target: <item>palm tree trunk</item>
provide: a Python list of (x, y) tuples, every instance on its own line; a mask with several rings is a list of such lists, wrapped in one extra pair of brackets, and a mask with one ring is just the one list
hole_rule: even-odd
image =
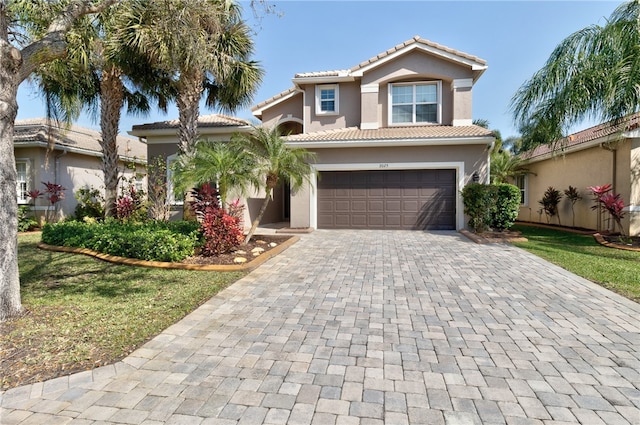
[(271, 195), (271, 190), (269, 190), (264, 200), (257, 216), (253, 221), (250, 229), (245, 238), (243, 244), (246, 245), (250, 241), (258, 226), (263, 216), (270, 201)]
[(101, 137), (100, 142), (102, 150), (102, 168), (104, 177), (105, 193), (105, 216), (110, 217), (115, 215), (115, 208), (117, 196), (117, 191), (119, 179), (118, 172), (118, 149), (117, 138), (122, 107), (124, 102), (124, 91), (122, 82), (120, 78), (121, 71), (116, 67), (112, 65), (104, 68), (102, 74), (101, 87)]
[(193, 147), (197, 138), (197, 123), (199, 115), (199, 103), (202, 96), (204, 74), (199, 70), (186, 70), (180, 77), (178, 84), (178, 91), (177, 104), (179, 112), (179, 119), (180, 123), (179, 134), (179, 143), (180, 151), (185, 154), (189, 154)]

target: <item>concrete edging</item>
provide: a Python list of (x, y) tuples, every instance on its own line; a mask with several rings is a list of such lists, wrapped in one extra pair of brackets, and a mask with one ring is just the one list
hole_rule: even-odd
[(194, 264), (154, 261), (150, 261), (121, 257), (97, 252), (89, 249), (47, 245), (41, 242), (37, 244), (38, 248), (51, 251), (81, 254), (91, 256), (98, 259), (117, 264), (155, 268), (206, 271), (232, 272), (237, 271), (251, 271), (261, 265), (268, 260), (281, 253), (299, 240), (299, 236), (290, 236), (292, 237), (248, 262), (242, 264), (224, 265), (202, 264)]
[(629, 246), (627, 246), (616, 244), (611, 243), (605, 240), (603, 236), (599, 233), (594, 233), (593, 236), (598, 243), (606, 247), (630, 251), (640, 252), (640, 248)]

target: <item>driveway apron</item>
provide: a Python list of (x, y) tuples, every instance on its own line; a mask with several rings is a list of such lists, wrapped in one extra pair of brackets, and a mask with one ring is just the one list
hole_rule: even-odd
[(341, 231), (317, 230), (255, 270), (117, 364), (10, 390), (1, 395), (1, 424), (362, 424), (640, 424), (640, 306), (508, 244), (478, 245), (453, 232), (386, 231)]

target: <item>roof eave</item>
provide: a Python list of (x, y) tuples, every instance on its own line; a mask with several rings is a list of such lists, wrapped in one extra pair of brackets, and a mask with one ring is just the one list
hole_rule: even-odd
[(261, 119), (263, 112), (268, 109), (295, 96), (301, 92), (296, 86), (296, 89), (287, 94), (272, 100), (259, 107), (257, 107), (252, 110), (252, 114), (257, 118)]
[[(207, 135), (240, 132), (251, 131), (252, 127), (249, 125), (237, 126), (215, 126), (217, 127), (198, 126), (198, 132), (200, 136), (205, 136)], [(126, 133), (130, 135), (141, 138), (146, 138), (156, 136), (166, 136), (177, 135), (179, 128), (177, 127), (173, 127), (169, 128), (147, 129), (136, 129), (134, 128)]]
[[(619, 134), (611, 134), (606, 136), (601, 137), (575, 145), (564, 148), (556, 149), (546, 153), (530, 158), (523, 158), (524, 162), (528, 164), (550, 159), (560, 156), (596, 147), (622, 140), (621, 139)], [(623, 139), (632, 137), (634, 136), (627, 135), (632, 132), (627, 132), (622, 135)], [(639, 132), (637, 137), (640, 137), (640, 132)]]
[[(103, 156), (102, 152), (86, 149), (74, 147), (56, 142), (53, 149), (55, 150), (72, 153), (101, 158)], [(30, 148), (34, 147), (39, 148), (49, 148), (50, 144), (48, 142), (29, 140), (31, 141), (14, 141), (14, 147), (26, 148)], [(146, 164), (147, 162), (146, 158), (142, 157), (130, 157), (132, 156), (118, 154), (118, 158), (122, 161), (128, 162), (132, 162), (140, 164)]]
[(424, 138), (386, 139), (348, 140), (333, 140), (311, 141), (287, 141), (286, 144), (293, 147), (318, 148), (343, 148), (366, 147), (390, 147), (427, 146), (440, 146), (463, 145), (490, 145), (496, 139), (492, 136), (473, 136), (471, 137)]
[(294, 77), (292, 80), (296, 87), (300, 89), (300, 85), (309, 84), (330, 84), (344, 82), (352, 82), (356, 80), (355, 75), (340, 75), (336, 76), (321, 76), (299, 77)]

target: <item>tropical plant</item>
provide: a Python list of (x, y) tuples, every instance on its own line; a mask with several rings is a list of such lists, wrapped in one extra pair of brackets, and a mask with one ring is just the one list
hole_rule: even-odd
[(249, 60), (254, 50), (249, 27), (242, 20), (241, 9), (236, 2), (225, 0), (192, 0), (188, 2), (172, 0), (131, 0), (119, 16), (118, 47), (124, 51), (131, 50), (146, 55), (153, 68), (166, 77), (162, 84), (168, 83), (175, 97), (179, 112), (179, 146), (182, 153), (189, 154), (197, 141), (197, 122), (199, 114), (199, 104), (204, 93), (207, 107), (232, 111), (238, 107), (248, 105), (262, 77), (263, 72), (256, 62)]
[(603, 208), (607, 211), (618, 226), (623, 236), (626, 236), (624, 229), (622, 225), (621, 221), (624, 217), (623, 209), (625, 208), (624, 202), (620, 194), (615, 194), (610, 192), (602, 195), (600, 199)]
[(197, 188), (192, 191), (193, 199), (190, 203), (200, 223), (200, 230), (204, 238), (204, 242), (201, 248), (202, 255), (209, 256), (216, 256), (230, 251), (242, 243), (243, 237), (241, 217), (242, 210), (237, 203), (234, 205), (233, 210), (234, 215), (227, 213), (220, 204), (219, 193), (210, 183), (205, 183), (201, 187)]
[(73, 194), (78, 203), (75, 209), (75, 218), (79, 220), (84, 220), (86, 217), (100, 219), (104, 217), (104, 199), (99, 189), (91, 187), (81, 187)]
[(602, 203), (602, 197), (613, 189), (611, 184), (604, 184), (606, 185), (588, 187), (587, 189), (591, 192), (592, 196), (592, 200), (595, 204), (590, 209), (596, 210), (597, 216), (597, 229), (598, 231), (602, 230), (602, 213), (604, 210)]
[(244, 147), (249, 154), (253, 156), (256, 166), (254, 173), (264, 179), (261, 185), (266, 192), (265, 197), (258, 214), (253, 221), (251, 227), (244, 240), (245, 244), (249, 242), (264, 214), (272, 196), (273, 189), (282, 183), (290, 185), (293, 191), (300, 189), (304, 183), (310, 183), (314, 170), (309, 161), (315, 160), (315, 154), (303, 148), (288, 146), (276, 126), (270, 129), (263, 127), (254, 127), (250, 133), (236, 133), (233, 137), (233, 143), (237, 143)]
[(566, 198), (570, 202), (572, 214), (572, 226), (575, 227), (575, 211), (574, 207), (577, 202), (582, 199), (582, 197), (579, 192), (578, 189), (570, 185), (568, 188), (564, 190), (564, 194)]
[(640, 57), (640, 2), (635, 0), (624, 3), (617, 7), (603, 26), (592, 25), (574, 33), (561, 42), (552, 53), (543, 67), (521, 86), (512, 98), (511, 107), (516, 121), (523, 135), (525, 147), (530, 148), (540, 144), (553, 144), (561, 140), (571, 127), (587, 117), (593, 117), (603, 122), (608, 121), (621, 122), (627, 116), (640, 110)]
[(503, 151), (491, 154), (490, 165), (490, 179), (493, 184), (507, 183), (517, 177), (529, 174), (529, 170), (525, 166), (524, 160), (520, 157), (512, 154), (508, 151)]
[(38, 226), (38, 222), (35, 219), (31, 214), (30, 207), (26, 205), (20, 205), (18, 209), (18, 231), (21, 232), (29, 231)]
[(122, 110), (126, 105), (128, 113), (146, 113), (150, 110), (149, 97), (159, 99), (158, 106), (163, 108), (165, 104), (163, 92), (150, 90), (156, 77), (149, 69), (145, 56), (134, 52), (123, 53), (112, 39), (116, 30), (114, 16), (118, 16), (124, 5), (119, 4), (95, 19), (84, 18), (78, 21), (68, 36), (69, 43), (67, 57), (47, 64), (38, 69), (36, 75), (39, 86), (45, 97), (48, 115), (67, 124), (76, 119), (84, 108), (93, 116), (97, 116), (99, 111), (101, 136), (99, 140), (102, 152), (101, 160), (105, 193), (105, 216), (109, 217), (115, 214), (115, 205), (120, 177), (118, 165), (119, 152), (117, 139)]
[(219, 141), (213, 142), (201, 139), (196, 145), (191, 155), (181, 154), (175, 162), (173, 171), (174, 185), (178, 191), (183, 192), (195, 186), (210, 182), (216, 183), (220, 198), (220, 204), (224, 206), (228, 203), (229, 192), (233, 190), (239, 195), (245, 195), (251, 187), (257, 187), (261, 184), (255, 172), (255, 157), (237, 143), (232, 143)]
[(547, 223), (551, 222), (550, 221), (551, 217), (558, 216), (558, 224), (561, 224), (560, 220), (560, 216), (558, 214), (558, 205), (562, 197), (560, 191), (551, 186), (547, 188), (547, 189), (543, 195), (543, 197), (539, 202), (547, 218)]

